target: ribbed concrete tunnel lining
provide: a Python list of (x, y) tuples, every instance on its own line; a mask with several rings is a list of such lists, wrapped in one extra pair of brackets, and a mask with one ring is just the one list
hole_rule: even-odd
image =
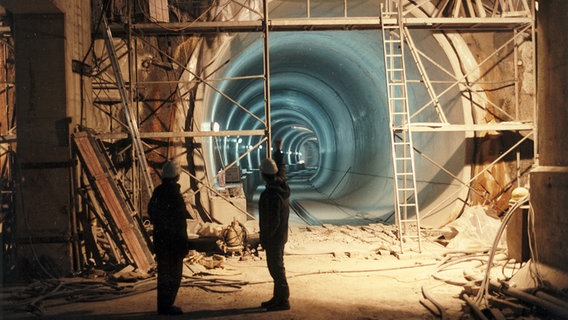
[[(270, 51), (272, 127), (273, 136), (283, 138), (285, 151), (295, 155), (307, 143), (316, 144), (319, 162), (311, 183), (319, 193), (312, 193), (306, 197), (329, 202), (377, 217), (388, 216), (393, 210), (392, 153), (390, 147), (388, 113), (380, 30), (366, 31), (286, 32), (270, 33)], [(227, 78), (262, 74), (262, 42), (256, 34), (234, 36), (218, 55), (219, 63), (231, 60), (215, 74), (215, 78)], [(445, 133), (414, 133), (415, 146), (458, 176), (464, 173), (466, 145), (464, 132)], [(223, 130), (238, 130), (261, 129), (263, 125), (213, 90), (206, 90), (203, 103), (208, 118), (203, 123), (218, 122)], [(416, 167), (421, 207), (436, 206), (458, 183), (426, 160), (417, 156)], [(263, 79), (225, 80), (216, 86), (260, 118), (264, 119)], [(250, 145), (254, 145), (261, 138), (244, 136), (224, 139), (222, 154), (224, 163), (220, 164), (213, 147), (209, 148), (211, 173), (234, 160)], [(448, 53), (428, 31), (413, 31), (414, 40), (420, 49), (437, 57), (439, 63), (449, 70), (453, 67), (449, 60), (439, 57)], [(459, 88), (455, 87), (440, 99), (448, 118), (454, 123), (463, 123), (465, 116)], [(410, 108), (416, 110), (431, 99), (422, 84), (409, 84), (408, 91)], [(263, 149), (254, 151), (238, 163), (247, 172), (257, 169), (260, 160), (266, 154)], [(451, 81), (451, 77), (434, 65), (426, 63), (431, 79)], [(434, 108), (429, 108), (412, 120), (427, 122), (438, 121)], [(420, 76), (414, 64), (407, 64), (408, 78), (418, 80)], [(448, 85), (433, 85), (437, 92), (442, 92)], [(288, 157), (292, 170), (296, 168), (295, 157)], [(413, 61), (407, 51), (407, 61)]]

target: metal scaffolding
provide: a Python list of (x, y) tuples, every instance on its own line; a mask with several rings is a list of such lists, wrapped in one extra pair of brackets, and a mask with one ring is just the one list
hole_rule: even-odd
[[(226, 21), (207, 20), (200, 17), (192, 21), (182, 22), (167, 22), (133, 23), (129, 22), (125, 25), (111, 23), (111, 29), (114, 35), (123, 37), (127, 55), (132, 42), (142, 41), (149, 45), (147, 37), (194, 36), (204, 36), (209, 34), (243, 32), (260, 32), (263, 43), (264, 74), (256, 76), (264, 81), (265, 111), (265, 118), (261, 119), (250, 113), (248, 113), (263, 125), (264, 130), (213, 131), (207, 132), (198, 131), (140, 132), (140, 137), (144, 139), (172, 139), (184, 137), (197, 137), (261, 135), (266, 136), (255, 147), (265, 142), (270, 146), (271, 139), (270, 108), (269, 37), (272, 32), (291, 31), (356, 30), (381, 29), (385, 24), (400, 23), (402, 27), (402, 38), (412, 54), (413, 62), (420, 71), (421, 79), (410, 79), (404, 80), (414, 84), (418, 82), (424, 84), (431, 98), (430, 102), (416, 108), (416, 112), (410, 115), (409, 122), (400, 128), (404, 133), (412, 128), (412, 133), (459, 131), (469, 132), (492, 131), (504, 131), (523, 132), (524, 138), (519, 143), (534, 135), (535, 128), (532, 119), (519, 119), (519, 75), (515, 74), (513, 79), (505, 79), (515, 86), (515, 114), (511, 114), (479, 92), (478, 86), (486, 81), (483, 77), (473, 84), (468, 78), (470, 74), (454, 76), (455, 82), (447, 83), (445, 91), (437, 92), (433, 87), (427, 70), (423, 65), (425, 61), (440, 68), (444, 73), (452, 74), (436, 63), (435, 58), (419, 50), (414, 44), (412, 38), (412, 30), (425, 29), (434, 32), (510, 32), (513, 36), (500, 47), (477, 64), (476, 73), (505, 49), (512, 46), (516, 64), (518, 59), (517, 46), (525, 36), (534, 37), (534, 4), (528, 0), (502, 1), (457, 0), (453, 1), (448, 0), (440, 1), (429, 16), (425, 8), (429, 1), (377, 1), (377, 8), (383, 3), (394, 3), (401, 9), (399, 16), (383, 17), (379, 15), (371, 17), (363, 17), (351, 16), (349, 11), (352, 1), (344, 0), (340, 15), (333, 17), (313, 17), (311, 8), (315, 2), (305, 1), (305, 17), (285, 18), (270, 18), (268, 5), (264, 1), (262, 11), (247, 7), (237, 1), (228, 2), (241, 6), (241, 10), (249, 10), (252, 18), (248, 20)], [(474, 108), (485, 108), (490, 107), (498, 111), (503, 117), (491, 123), (449, 123), (439, 105), (439, 99), (455, 87), (465, 88), (463, 95), (469, 97)], [(246, 112), (246, 108), (216, 87), (212, 79), (196, 74), (170, 55), (166, 58), (178, 67), (192, 73), (194, 81), (202, 83), (214, 90)], [(412, 121), (415, 117), (429, 108), (435, 108), (441, 121), (432, 123), (422, 123)], [(151, 85), (138, 82), (137, 69), (133, 68), (130, 83), (131, 91), (141, 85)], [(415, 152), (451, 175), (441, 164), (437, 164), (417, 146), (412, 146)], [(126, 133), (103, 133), (101, 137), (117, 139), (127, 137)], [(469, 181), (459, 181), (465, 186), (470, 187), (473, 180), (492, 166), (488, 166)], [(504, 153), (504, 155), (514, 151), (518, 143)], [(533, 116), (536, 111), (536, 99), (533, 103)], [(163, 56), (168, 54), (162, 50), (156, 48)], [(207, 187), (205, 182), (199, 189)], [(146, 103), (139, 99), (137, 103)], [(236, 161), (225, 167), (234, 165)], [(247, 150), (247, 154), (253, 150)], [(176, 84), (175, 78), (172, 83)]]
[[(170, 158), (168, 146), (179, 145), (176, 139), (223, 136), (262, 136), (258, 143), (239, 157), (239, 160), (266, 142), (268, 157), (271, 143), (270, 96), (270, 60), (269, 39), (271, 33), (284, 31), (379, 30), (387, 23), (400, 22), (403, 38), (422, 74), (421, 79), (405, 79), (410, 84), (422, 84), (426, 86), (431, 99), (427, 104), (416, 108), (417, 112), (409, 115), (409, 122), (400, 129), (408, 133), (411, 128), (413, 133), (456, 131), (472, 132), (489, 131), (522, 132), (522, 138), (508, 150), (468, 181), (459, 181), (477, 193), (471, 186), (472, 182), (508, 154), (515, 152), (522, 142), (531, 137), (535, 142), (536, 94), (531, 102), (532, 116), (529, 120), (520, 118), (520, 75), (515, 71), (512, 79), (503, 79), (508, 87), (514, 86), (514, 113), (509, 112), (479, 92), (479, 85), (492, 85), (483, 76), (472, 83), (469, 79), (470, 74), (456, 75), (437, 64), (435, 57), (419, 50), (412, 42), (412, 30), (428, 30), (438, 33), (469, 33), (502, 32), (512, 35), (499, 48), (477, 63), (476, 71), (483, 69), (504, 50), (513, 48), (515, 66), (519, 63), (518, 45), (526, 39), (534, 52), (535, 41), (534, 4), (532, 0), (442, 0), (435, 3), (428, 1), (395, 1), (401, 9), (399, 17), (380, 17), (379, 6), (389, 0), (369, 0), (376, 3), (377, 16), (352, 16), (350, 9), (355, 1), (343, 0), (343, 6), (335, 17), (317, 17), (313, 15), (314, 1), (305, 0), (305, 17), (271, 18), (268, 1), (262, 1), (262, 10), (249, 6), (247, 2), (232, 0), (217, 8), (222, 10), (232, 4), (249, 13), (250, 20), (218, 21), (211, 7), (201, 8), (191, 21), (173, 22), (156, 20), (146, 11), (142, 22), (134, 22), (132, 9), (137, 1), (129, 1), (125, 19), (110, 21), (109, 29), (114, 37), (112, 53), (100, 48), (92, 51), (96, 72), (88, 75), (92, 80), (93, 100), (87, 101), (99, 115), (108, 119), (108, 126), (99, 132), (99, 138), (113, 148), (113, 155), (130, 162), (130, 176), (123, 175), (138, 213), (144, 204), (140, 192), (145, 183), (151, 190), (151, 165), (131, 160), (151, 157), (163, 160)], [(189, 61), (178, 61), (162, 44), (167, 37), (198, 38), (222, 33), (258, 32), (263, 45), (263, 73), (253, 77), (264, 82), (264, 119), (256, 116), (215, 85), (217, 79), (210, 79), (208, 75), (197, 74), (187, 66)], [(207, 86), (244, 111), (261, 124), (262, 129), (254, 129), (219, 131), (201, 131), (190, 126), (184, 130), (172, 130), (172, 123), (158, 117), (158, 110), (172, 107), (177, 101), (194, 99), (192, 91), (180, 92), (181, 83)], [(500, 115), (492, 123), (449, 123), (439, 108), (439, 98), (457, 86), (469, 100), (473, 108), (490, 108)], [(455, 79), (442, 91), (436, 91), (429, 83), (436, 81), (427, 75), (427, 69), (422, 66), (424, 60)], [(164, 69), (166, 80), (154, 81), (141, 80), (140, 71), (148, 63)], [(138, 88), (160, 85), (170, 88), (166, 98), (141, 97)], [(435, 108), (440, 116), (440, 122), (430, 123), (411, 122), (413, 118), (428, 108)], [(131, 125), (117, 111), (116, 106), (122, 103), (131, 107), (132, 124), (139, 128), (137, 137), (132, 137)], [(188, 172), (195, 185), (193, 194), (205, 190), (216, 193), (207, 180)], [(122, 86), (110, 70), (112, 66), (112, 56), (116, 54), (119, 69), (129, 70)], [(143, 61), (138, 60), (136, 48), (140, 45), (150, 49), (166, 63), (151, 57)], [(455, 178), (442, 164), (436, 163), (415, 144), (412, 150)], [(10, 146), (14, 141), (12, 132), (2, 132), (2, 146)], [(143, 130), (153, 119), (162, 125), (155, 130)], [(190, 75), (190, 79), (183, 79), (173, 70), (180, 70)], [(536, 74), (534, 69), (532, 75), (533, 93)], [(238, 160), (223, 167), (223, 171), (233, 166)], [(155, 151), (166, 146), (165, 155)], [(128, 92), (121, 100), (118, 91)], [(129, 139), (137, 143), (135, 147), (125, 141)], [(538, 158), (536, 143), (533, 157)]]

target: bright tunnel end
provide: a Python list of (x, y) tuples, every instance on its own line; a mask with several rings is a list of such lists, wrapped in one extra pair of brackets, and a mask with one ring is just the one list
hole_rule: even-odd
[[(389, 218), (394, 210), (393, 199), (392, 159), (382, 45), (380, 30), (363, 31), (279, 32), (270, 34), (270, 90), (272, 137), (282, 139), (290, 176), (299, 170), (309, 169), (309, 177), (295, 187), (304, 191), (295, 194), (296, 200), (303, 198), (349, 208), (379, 220)], [(264, 120), (264, 92), (262, 75), (263, 71), (262, 41), (257, 34), (234, 35), (222, 48), (218, 48), (215, 78), (220, 79), (216, 87), (248, 110), (242, 110), (216, 90), (206, 89), (203, 101), (209, 123), (218, 122), (223, 130), (244, 130), (263, 129), (263, 124), (248, 113)], [(466, 146), (464, 132), (437, 135), (426, 134), (415, 137), (415, 145), (451, 171), (461, 174), (465, 165)], [(435, 205), (457, 183), (426, 160), (417, 158), (416, 168), (421, 207)], [(210, 147), (210, 171), (215, 172), (221, 167), (234, 161), (263, 138), (258, 136), (243, 136), (232, 139), (241, 143), (226, 143), (220, 153)], [(463, 122), (463, 109), (457, 88), (442, 98), (447, 118), (457, 122)], [(237, 162), (244, 172), (255, 172), (267, 149), (257, 149)], [(424, 51), (447, 52), (427, 31), (421, 31), (415, 34), (417, 43)], [(409, 88), (409, 105), (419, 106), (430, 100), (426, 89)], [(431, 122), (437, 119), (434, 110), (420, 113), (415, 121)], [(408, 78), (420, 79), (420, 75), (415, 66), (408, 66)], [(431, 73), (441, 78), (448, 76), (432, 68)], [(442, 62), (448, 68), (452, 68), (449, 58)], [(255, 188), (263, 184), (258, 178)]]

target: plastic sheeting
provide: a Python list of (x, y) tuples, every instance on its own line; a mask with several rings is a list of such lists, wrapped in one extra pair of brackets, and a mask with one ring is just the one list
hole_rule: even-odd
[[(442, 230), (446, 239), (451, 239), (446, 248), (458, 251), (463, 251), (488, 250), (493, 246), (494, 240), (501, 225), (501, 220), (491, 217), (496, 215), (492, 209), (482, 206), (475, 206), (466, 208), (463, 214), (455, 221), (445, 226)], [(506, 247), (506, 236), (502, 236), (499, 243), (499, 247)]]

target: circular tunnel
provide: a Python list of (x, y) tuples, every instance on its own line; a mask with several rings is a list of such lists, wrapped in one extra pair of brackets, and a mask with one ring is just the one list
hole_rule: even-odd
[[(272, 32), (269, 37), (271, 129), (273, 139), (281, 138), (288, 165), (288, 173), (295, 201), (315, 201), (349, 209), (359, 215), (386, 221), (391, 217), (394, 210), (393, 198), (392, 159), (381, 30), (360, 31)], [(257, 34), (240, 34), (232, 37), (217, 52), (214, 78), (221, 79), (215, 86), (218, 90), (206, 89), (203, 102), (206, 116), (204, 123), (216, 123), (221, 130), (243, 130), (264, 129), (263, 123), (250, 114), (264, 120), (264, 79), (254, 76), (263, 75), (263, 58), (262, 41)], [(466, 157), (468, 146), (465, 132), (413, 133), (415, 147), (429, 158), (415, 157), (416, 174), (419, 202), (423, 212), (428, 211), (444, 217), (432, 220), (431, 225), (437, 225), (457, 210), (447, 198), (456, 197), (456, 191), (464, 187), (454, 180), (468, 174)], [(447, 91), (439, 99), (449, 123), (462, 123), (468, 119), (467, 110), (457, 86), (448, 90), (440, 84), (452, 80), (446, 71), (457, 69), (455, 46), (447, 45), (429, 31), (411, 31), (417, 48), (438, 58), (436, 64), (424, 64), (437, 92)], [(237, 159), (263, 138), (258, 136), (213, 138), (204, 148), (209, 156), (208, 171), (213, 173)], [(412, 112), (423, 109), (412, 118), (412, 122), (439, 122), (438, 115), (433, 107), (421, 108), (432, 99), (423, 84), (417, 68), (407, 50), (408, 101)], [(265, 143), (238, 161), (241, 171), (254, 177), (261, 159), (266, 156)], [(257, 176), (254, 186), (248, 190), (249, 194), (263, 183)], [(224, 96), (229, 96), (249, 111), (242, 110)]]

